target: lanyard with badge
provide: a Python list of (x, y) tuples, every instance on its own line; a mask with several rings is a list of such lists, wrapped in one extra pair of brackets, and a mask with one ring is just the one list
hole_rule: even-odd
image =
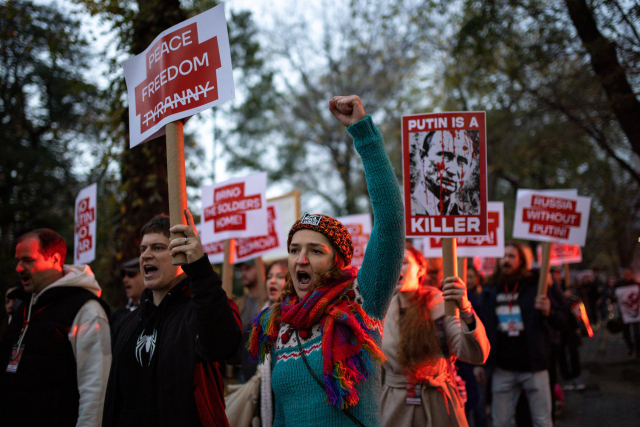
[(519, 283), (517, 282), (509, 299), (509, 294), (507, 286), (505, 284), (505, 294), (509, 310), (508, 333), (508, 337), (515, 337), (519, 336), (520, 332), (516, 328), (516, 323), (514, 320), (512, 312), (513, 301), (515, 301), (517, 289)]
[(23, 324), (18, 342), (13, 346), (11, 356), (7, 367), (6, 372), (12, 373), (16, 373), (21, 358), (24, 351), (24, 346), (22, 343), (28, 327), (31, 320), (49, 306), (50, 304), (45, 305), (39, 309), (31, 316), (31, 310), (32, 306), (30, 303), (29, 308), (29, 313), (27, 317), (27, 310), (26, 306), (24, 307), (23, 318)]

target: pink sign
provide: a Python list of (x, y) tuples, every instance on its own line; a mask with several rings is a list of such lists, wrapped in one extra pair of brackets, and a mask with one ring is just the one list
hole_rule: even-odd
[(367, 244), (370, 236), (372, 227), (371, 216), (367, 214), (363, 214), (361, 215), (353, 215), (335, 218), (339, 221), (346, 227), (350, 234), (354, 247), (354, 252), (351, 264), (356, 267), (361, 267)]

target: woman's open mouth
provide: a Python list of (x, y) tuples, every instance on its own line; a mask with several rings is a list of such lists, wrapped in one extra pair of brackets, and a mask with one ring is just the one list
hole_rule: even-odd
[(305, 288), (309, 285), (311, 281), (311, 277), (307, 272), (303, 271), (299, 271), (296, 273), (297, 277), (298, 283), (301, 288)]

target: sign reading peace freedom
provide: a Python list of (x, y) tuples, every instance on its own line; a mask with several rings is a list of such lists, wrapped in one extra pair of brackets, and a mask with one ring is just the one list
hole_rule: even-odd
[[(495, 257), (500, 258), (504, 256), (504, 223), (503, 202), (488, 202), (487, 205), (488, 216), (487, 221), (487, 234), (483, 236), (457, 237), (457, 257)], [(426, 258), (435, 258), (442, 257), (442, 238), (430, 237), (426, 237), (423, 242), (422, 251)]]
[(449, 112), (409, 115), (402, 117), (403, 174), (404, 190), (406, 235), (414, 237), (434, 236), (443, 237), (482, 236), (487, 234), (486, 135), (485, 112)]
[(203, 245), (226, 239), (263, 236), (268, 234), (267, 224), (266, 191), (267, 173), (259, 173), (245, 177), (233, 179), (225, 182), (202, 188), (202, 202), (203, 210), (201, 226), (201, 240)]
[(128, 90), (130, 137), (130, 148), (165, 134), (165, 124), (184, 119), (229, 100), (235, 96), (228, 34), (224, 11), (224, 3), (168, 29), (161, 33), (144, 52), (124, 62), (123, 67)]
[(362, 264), (367, 245), (372, 229), (371, 215), (366, 214), (362, 214), (358, 215), (353, 215), (335, 218), (345, 226), (350, 234), (353, 243), (354, 249), (351, 265), (359, 268)]
[(75, 251), (74, 260), (74, 264), (87, 264), (95, 259), (96, 237), (97, 185), (94, 183), (80, 191), (75, 202), (75, 221), (74, 244)]
[(518, 190), (514, 226), (513, 237), (518, 238), (541, 241), (554, 241), (585, 246), (591, 199), (587, 197), (573, 196), (561, 193), (557, 195), (551, 192), (537, 192), (533, 190)]

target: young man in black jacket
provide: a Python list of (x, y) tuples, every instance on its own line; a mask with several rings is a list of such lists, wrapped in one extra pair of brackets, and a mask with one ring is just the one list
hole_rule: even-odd
[[(241, 341), (241, 327), (237, 306), (225, 295), (220, 278), (213, 270), (204, 251), (189, 213), (189, 226), (177, 225), (170, 229), (174, 232), (183, 232), (187, 237), (169, 241), (170, 231), (168, 216), (156, 216), (144, 226), (141, 233), (140, 266), (146, 288), (141, 297), (140, 307), (123, 318), (113, 334), (113, 361), (108, 384), (104, 410), (103, 427), (186, 426), (229, 426), (224, 411), (223, 386), (217, 363), (234, 355)], [(188, 263), (183, 268), (171, 265), (171, 256), (180, 252), (186, 255)]]
[(550, 342), (549, 335), (551, 327), (560, 327), (563, 322), (560, 314), (553, 310), (549, 298), (545, 295), (537, 295), (537, 286), (539, 273), (528, 269), (523, 248), (518, 243), (510, 242), (505, 245), (505, 256), (499, 262), (497, 272), (490, 279), (481, 296), (485, 327), (491, 346), (491, 352), (485, 366), (492, 371), (492, 418), (495, 427), (511, 426), (520, 392), (524, 392), (529, 401), (533, 425), (537, 427), (552, 427), (552, 408), (549, 381)]

